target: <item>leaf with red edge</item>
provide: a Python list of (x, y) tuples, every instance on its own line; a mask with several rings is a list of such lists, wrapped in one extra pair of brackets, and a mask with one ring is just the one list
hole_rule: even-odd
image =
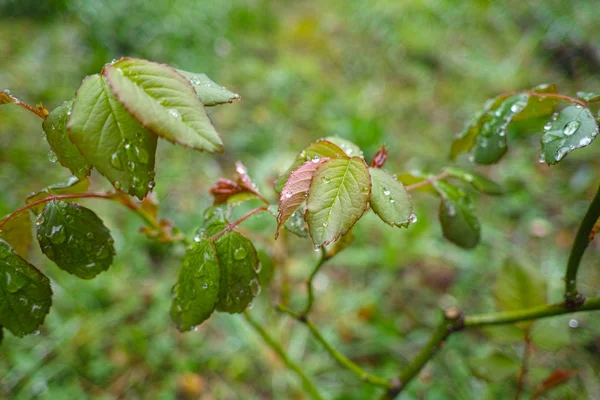
[(371, 163), (371, 167), (379, 169), (383, 167), (383, 166), (387, 160), (388, 156), (388, 150), (386, 146), (382, 145), (380, 149), (375, 154)]
[(580, 372), (578, 370), (558, 369), (554, 371), (545, 379), (538, 385), (532, 397), (532, 400), (536, 398), (540, 395), (560, 385), (565, 383), (574, 376)]
[(291, 173), (282, 190), (279, 202), (279, 210), (277, 218), (278, 224), (275, 237), (279, 236), (279, 230), (281, 227), (306, 200), (313, 176), (318, 167), (330, 159), (328, 158), (321, 158), (313, 161), (308, 161)]
[(236, 161), (235, 165), (236, 167), (236, 181), (240, 186), (249, 191), (253, 193), (257, 196), (262, 199), (263, 198), (256, 186), (250, 177), (248, 173), (246, 168), (241, 161)]
[(321, 246), (329, 244), (350, 230), (366, 210), (371, 191), (371, 179), (367, 165), (361, 157), (353, 157), (351, 158), (337, 158), (329, 159), (318, 167), (312, 179), (307, 200), (307, 208), (305, 219), (309, 226), (309, 232), (315, 246)]

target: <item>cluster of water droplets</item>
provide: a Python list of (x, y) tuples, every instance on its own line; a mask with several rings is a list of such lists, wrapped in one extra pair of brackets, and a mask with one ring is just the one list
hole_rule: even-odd
[[(559, 118), (559, 113), (553, 113), (550, 121), (543, 126), (543, 135), (541, 140), (543, 144), (547, 145), (551, 144), (557, 147), (554, 157), (556, 161), (560, 161), (570, 152), (578, 148), (584, 147), (590, 144), (597, 135), (599, 131), (597, 126), (589, 135), (581, 137), (578, 141), (570, 138), (578, 132), (582, 125), (581, 120), (572, 120), (567, 122), (562, 126), (556, 126)], [(541, 163), (546, 162), (546, 158), (543, 152), (537, 160)], [(582, 109), (582, 105), (576, 105), (576, 109)]]
[[(150, 170), (147, 177), (140, 178), (141, 169), (145, 171), (147, 165), (150, 161), (150, 155), (146, 149), (142, 133), (136, 133), (132, 139), (123, 138), (117, 147), (114, 153), (110, 154), (110, 163), (113, 168), (120, 171), (128, 171), (132, 174), (131, 185), (134, 190), (145, 190), (144, 185), (149, 189), (154, 188), (154, 172)], [(115, 188), (120, 189), (122, 183), (116, 180), (113, 184)]]

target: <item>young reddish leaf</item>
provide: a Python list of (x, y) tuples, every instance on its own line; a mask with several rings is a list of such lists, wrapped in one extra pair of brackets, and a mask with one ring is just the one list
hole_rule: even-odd
[(0, 239), (4, 240), (11, 245), (16, 252), (22, 256), (26, 256), (31, 246), (33, 239), (31, 219), (29, 212), (24, 212), (19, 214), (8, 221), (0, 228)]
[(275, 236), (277, 238), (279, 234), (279, 230), (300, 207), (306, 200), (312, 179), (315, 172), (323, 163), (329, 160), (329, 158), (321, 158), (316, 160), (307, 162), (291, 173), (281, 192), (279, 202), (279, 210), (277, 218), (278, 224)]
[(314, 174), (311, 184), (307, 201), (307, 210), (305, 216), (314, 245), (319, 246), (326, 245), (335, 240), (340, 236), (348, 232), (363, 214), (367, 207), (371, 188), (371, 180), (367, 164), (360, 156), (350, 158), (338, 158), (330, 159), (320, 165)]
[(228, 199), (235, 195), (246, 191), (247, 190), (235, 182), (224, 178), (218, 178), (216, 184), (210, 189), (210, 193), (214, 198), (213, 205), (217, 205), (225, 203), (229, 200)]
[(545, 379), (538, 385), (531, 399), (536, 399), (540, 395), (560, 385), (565, 383), (580, 372), (576, 370), (558, 369), (554, 371)]
[(172, 142), (204, 151), (213, 152), (223, 152), (222, 140), (214, 128), (207, 114), (204, 106), (196, 94), (191, 84), (185, 77), (169, 66), (140, 59), (124, 58), (112, 64), (107, 64), (102, 72), (115, 95), (131, 115), (148, 130)]
[(241, 99), (239, 95), (228, 90), (224, 87), (217, 84), (206, 75), (202, 73), (194, 73), (181, 70), (176, 70), (182, 75), (190, 81), (196, 92), (199, 98), (205, 106), (213, 106), (232, 102)]
[(16, 336), (20, 337), (33, 332), (42, 324), (50, 308), (52, 292), (49, 279), (32, 265), (22, 258), (4, 241), (0, 239), (0, 324)]
[(347, 154), (339, 146), (328, 140), (321, 139), (310, 144), (310, 145), (297, 155), (296, 159), (286, 172), (278, 178), (275, 188), (277, 192), (281, 192), (282, 189), (290, 174), (300, 166), (306, 162), (306, 161), (317, 160), (324, 157), (331, 158), (336, 158), (340, 157), (344, 158), (348, 158)]
[(82, 179), (90, 174), (92, 166), (88, 162), (68, 135), (67, 128), (67, 121), (72, 107), (73, 101), (67, 101), (53, 110), (42, 123), (42, 125), (47, 141), (59, 162), (63, 167), (68, 168), (75, 177)]
[(375, 154), (371, 163), (371, 167), (381, 169), (383, 166), (387, 160), (388, 154), (388, 150), (387, 148), (384, 144)]
[(248, 191), (252, 192), (259, 198), (263, 199), (263, 196), (259, 192), (256, 186), (250, 177), (245, 166), (240, 161), (236, 161), (235, 165), (236, 169), (236, 182), (242, 187)]
[(370, 199), (370, 203), (373, 210), (384, 222), (392, 226), (407, 227), (411, 221), (412, 207), (409, 196), (402, 183), (383, 170), (371, 167), (369, 170), (371, 177), (372, 187)]

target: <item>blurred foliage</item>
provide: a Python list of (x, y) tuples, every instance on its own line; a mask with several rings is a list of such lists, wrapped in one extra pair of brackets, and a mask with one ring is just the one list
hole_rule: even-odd
[[(384, 142), (390, 148), (386, 169), (397, 174), (417, 170), (436, 173), (448, 163), (449, 143), (486, 99), (503, 92), (555, 81), (564, 93), (600, 89), (597, 5), (593, 2), (527, 1), (488, 2), (359, 0), (286, 2), (224, 0), (217, 2), (177, 1), (1, 0), (0, 9), (0, 87), (31, 103), (42, 102), (49, 110), (72, 98), (83, 76), (99, 71), (103, 64), (125, 55), (146, 58), (204, 74), (242, 96), (242, 102), (209, 111), (225, 142), (226, 154), (215, 157), (160, 142), (155, 190), (161, 202), (160, 217), (170, 218), (188, 234), (201, 224), (201, 210), (211, 203), (208, 191), (219, 176), (230, 176), (236, 159), (242, 159), (264, 194), (275, 200), (270, 183), (291, 164), (298, 151), (319, 137), (338, 135), (359, 144), (369, 159)], [(551, 302), (560, 299), (569, 245), (597, 180), (599, 145), (581, 149), (554, 168), (538, 164), (539, 137), (515, 131), (511, 149), (501, 163), (477, 171), (503, 183), (509, 191), (502, 197), (476, 200), (482, 226), (482, 244), (470, 253), (443, 241), (437, 219), (437, 200), (423, 192), (412, 196), (418, 221), (406, 231), (383, 226), (371, 212), (356, 226), (354, 244), (326, 265), (316, 279), (315, 322), (339, 349), (369, 370), (390, 377), (424, 344), (437, 316), (436, 307), (458, 305), (468, 313), (494, 310), (492, 287), (506, 257), (537, 267), (548, 280), (547, 297)], [(216, 315), (196, 332), (179, 334), (169, 319), (170, 290), (181, 262), (182, 249), (157, 244), (137, 233), (142, 222), (122, 210), (95, 200), (86, 200), (113, 231), (117, 253), (115, 265), (92, 281), (82, 282), (43, 259), (37, 246), (29, 256), (52, 280), (54, 306), (39, 335), (19, 340), (7, 334), (0, 350), (0, 396), (15, 398), (189, 398), (220, 399), (302, 398), (300, 385), (239, 316)], [(288, 299), (299, 307), (305, 293), (303, 282), (315, 260), (309, 241), (285, 236), (273, 245), (274, 221), (265, 214), (245, 222), (243, 229), (266, 234), (258, 243), (261, 260), (270, 255), (274, 261), (265, 274), (275, 273), (271, 288), (263, 291), (253, 310), (288, 347), (292, 358), (301, 361), (327, 396), (339, 399), (371, 399), (376, 392), (343, 370), (311, 339), (305, 328), (273, 314), (268, 297)], [(403, 398), (512, 398), (515, 376), (490, 384), (469, 367), (493, 353), (503, 360), (520, 359), (524, 346), (510, 326), (455, 336), (410, 386)], [(21, 206), (28, 194), (67, 178), (67, 170), (49, 163), (39, 121), (18, 107), (4, 106), (0, 114), (0, 215)], [(529, 395), (554, 369), (577, 369), (580, 373), (545, 396), (558, 399), (600, 398), (600, 322), (592, 315), (577, 315), (568, 345), (535, 348), (526, 391)], [(587, 296), (600, 294), (599, 250), (595, 244), (585, 258), (581, 273), (582, 290)], [(99, 175), (92, 175), (91, 190), (107, 187)], [(466, 157), (457, 165), (467, 167)]]

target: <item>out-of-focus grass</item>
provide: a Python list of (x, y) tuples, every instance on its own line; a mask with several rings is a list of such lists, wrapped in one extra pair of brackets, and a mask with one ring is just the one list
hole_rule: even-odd
[[(202, 71), (242, 96), (242, 102), (209, 111), (225, 142), (227, 153), (215, 157), (160, 142), (156, 180), (162, 213), (189, 234), (200, 224), (202, 211), (210, 202), (207, 190), (217, 177), (231, 174), (234, 161), (241, 158), (270, 199), (276, 199), (268, 183), (289, 165), (296, 152), (316, 138), (337, 134), (360, 144), (368, 158), (385, 142), (392, 152), (387, 167), (393, 173), (419, 169), (435, 172), (446, 163), (451, 138), (486, 99), (500, 92), (530, 87), (543, 82), (557, 82), (564, 91), (600, 89), (597, 9), (593, 2), (533, 1), (484, 2), (366, 0), (285, 2), (254, 1), (176, 2), (59, 0), (44, 2), (10, 0), (0, 4), (0, 89), (9, 88), (19, 98), (51, 108), (72, 97), (84, 75), (98, 72), (104, 63), (124, 55), (143, 57), (193, 71)], [(500, 264), (508, 256), (537, 265), (550, 280), (549, 299), (560, 299), (563, 268), (572, 236), (598, 175), (598, 145), (576, 152), (552, 169), (536, 163), (540, 135), (514, 138), (508, 155), (499, 165), (479, 170), (507, 185), (509, 193), (501, 198), (480, 198), (476, 205), (483, 224), (483, 244), (471, 252), (461, 251), (441, 239), (434, 199), (418, 193), (413, 198), (419, 220), (409, 230), (387, 228), (369, 213), (356, 227), (356, 243), (325, 267), (316, 282), (318, 296), (314, 318), (327, 337), (353, 360), (384, 376), (393, 377), (426, 340), (439, 306), (458, 305), (468, 312), (493, 310), (491, 287)], [(90, 282), (76, 279), (44, 260), (36, 247), (30, 259), (53, 279), (54, 305), (40, 334), (20, 340), (8, 335), (0, 349), (0, 395), (13, 398), (176, 398), (234, 399), (303, 398), (297, 380), (238, 316), (215, 315), (195, 332), (179, 334), (169, 320), (170, 288), (176, 277), (182, 249), (158, 246), (137, 233), (141, 222), (121, 209), (92, 200), (86, 202), (104, 218), (115, 236), (118, 255), (114, 267)], [(285, 265), (279, 265), (271, 288), (263, 291), (253, 310), (315, 379), (327, 397), (346, 399), (372, 398), (376, 392), (337, 366), (300, 325), (274, 314), (267, 304), (277, 301), (285, 285), (291, 285), (291, 303), (300, 306), (305, 294), (303, 283), (313, 262), (308, 241), (289, 237)], [(16, 107), (2, 107), (0, 114), (0, 215), (20, 206), (27, 194), (69, 176), (60, 166), (49, 164), (39, 121)], [(500, 329), (493, 338), (473, 333), (455, 336), (408, 390), (405, 398), (503, 398), (513, 396), (514, 380), (490, 384), (472, 376), (467, 360), (498, 348), (519, 356), (523, 348)], [(582, 374), (551, 394), (551, 398), (600, 398), (598, 353), (600, 325), (594, 315), (578, 316), (580, 327), (572, 330), (572, 345), (556, 352), (535, 350), (528, 391), (554, 368), (577, 368)], [(600, 284), (594, 246), (584, 260), (581, 282), (586, 295), (598, 295)], [(272, 245), (273, 221), (266, 215), (248, 221), (243, 228), (265, 234), (267, 244)], [(94, 188), (107, 187), (101, 175), (93, 175)]]

